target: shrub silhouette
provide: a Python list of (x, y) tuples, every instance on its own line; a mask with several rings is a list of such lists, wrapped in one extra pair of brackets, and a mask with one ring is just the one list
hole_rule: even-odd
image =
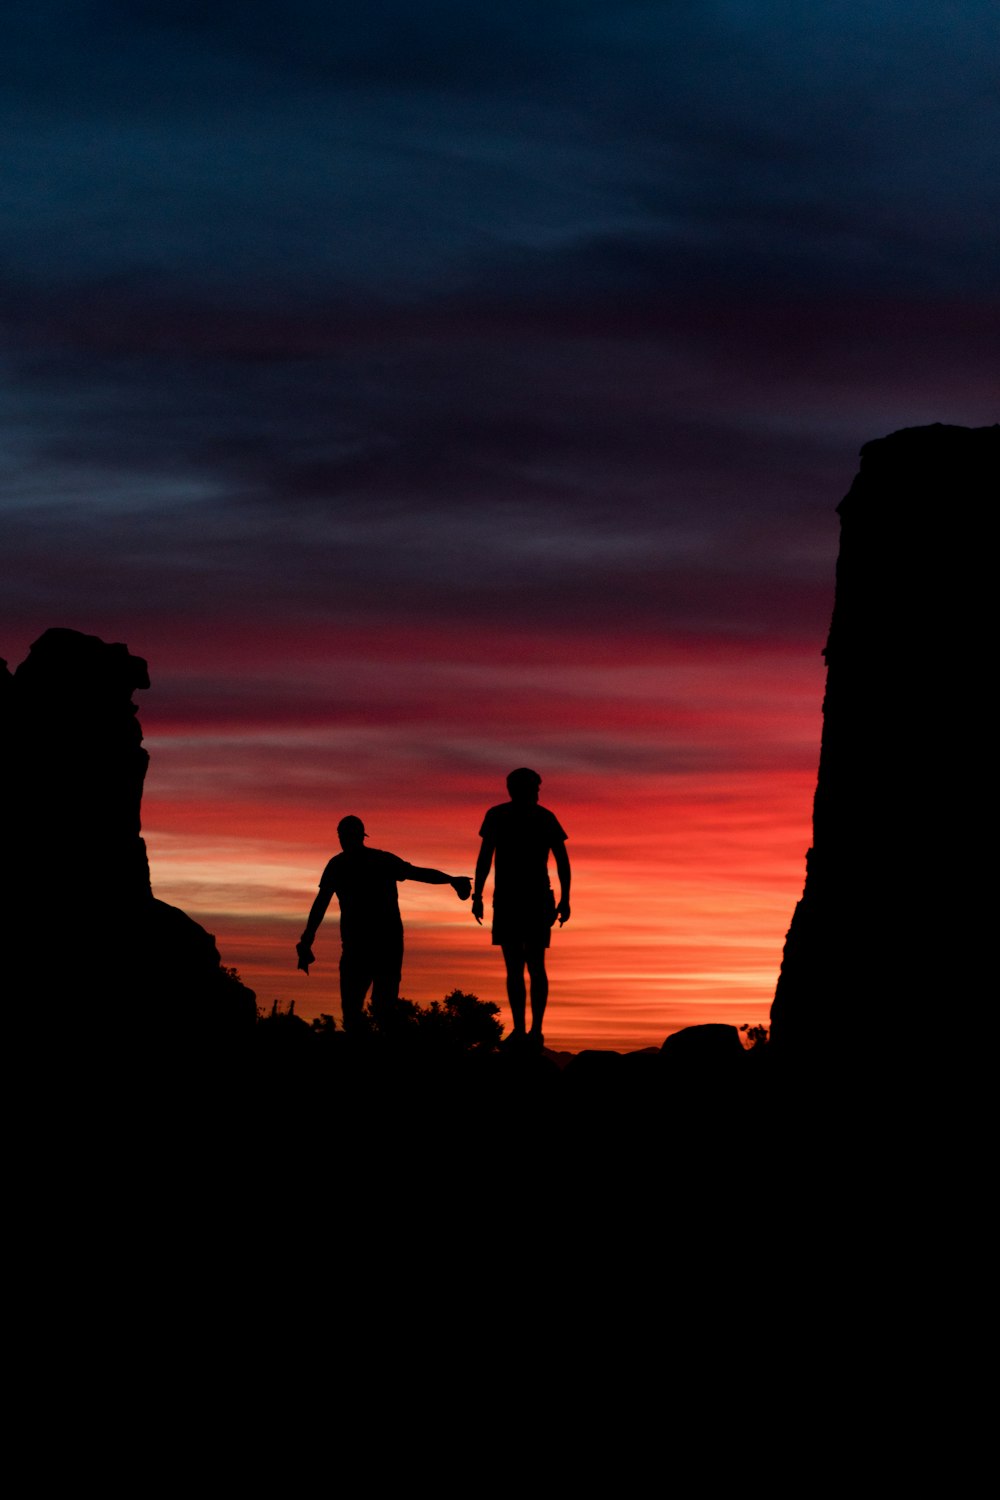
[[(456, 988), (439, 1001), (435, 1001), (426, 1007), (405, 998), (398, 999), (392, 1007), (373, 1016), (369, 1008), (363, 1010), (358, 1027), (351, 1034), (352, 1040), (368, 1043), (388, 1043), (413, 1051), (448, 1055), (491, 1052), (498, 1046), (503, 1033), (498, 1005)], [(326, 1013), (308, 1022), (296, 1015), (294, 999), (284, 1009), (281, 1000), (275, 999), (269, 1010), (257, 1006), (257, 1031), (270, 1036), (284, 1038), (293, 1034), (325, 1040), (345, 1038), (333, 1015)]]
[(745, 1050), (752, 1050), (766, 1046), (769, 1039), (769, 1028), (763, 1024), (755, 1025), (745, 1023), (738, 1028), (743, 1035), (742, 1040)]
[(425, 1007), (402, 997), (392, 1009), (371, 1022), (373, 1033), (388, 1039), (405, 1042), (422, 1050), (455, 1053), (479, 1053), (493, 1051), (501, 1040), (503, 1028), (499, 1020), (499, 1006), (456, 988), (442, 999)]
[(308, 1032), (312, 1029), (309, 1023), (295, 1014), (295, 1000), (290, 1001), (286, 1010), (282, 1010), (279, 998), (274, 998), (270, 1010), (266, 1012), (259, 1004), (256, 1008), (257, 1027), (278, 1028), (286, 1032), (294, 1031)]

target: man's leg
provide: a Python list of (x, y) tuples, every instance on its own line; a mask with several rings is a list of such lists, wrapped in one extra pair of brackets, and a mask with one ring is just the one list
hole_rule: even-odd
[(540, 944), (525, 944), (525, 956), (530, 982), (530, 998), (532, 1022), (529, 1036), (540, 1045), (542, 1041), (542, 1023), (548, 995), (548, 980), (545, 965), (545, 947)]
[(341, 955), (339, 972), (343, 1027), (346, 1034), (356, 1035), (364, 1029), (362, 1020), (363, 1006), (368, 989), (372, 981), (371, 966), (366, 954), (348, 952), (345, 948)]
[(512, 1015), (513, 1035), (523, 1037), (525, 1033), (526, 990), (524, 973), (525, 955), (523, 942), (503, 943), (501, 947), (506, 967), (506, 983), (508, 999)]
[(401, 941), (380, 949), (373, 965), (372, 997), (371, 1006), (373, 1018), (383, 1033), (392, 1027), (400, 987), (403, 956), (403, 947)]

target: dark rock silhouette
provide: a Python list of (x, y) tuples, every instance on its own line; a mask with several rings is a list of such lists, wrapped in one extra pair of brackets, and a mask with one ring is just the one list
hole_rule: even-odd
[(230, 1035), (255, 1025), (254, 995), (222, 968), (213, 937), (183, 912), (153, 898), (140, 818), (141, 795), (148, 762), (132, 692), (150, 686), (146, 663), (125, 647), (67, 629), (46, 630), (12, 676), (3, 662), (0, 674), (0, 775), (3, 787), (5, 835), (0, 883), (4, 931), (2, 971), (10, 1009), (41, 1036), (59, 1034), (69, 1043), (102, 1032), (124, 1041), (130, 1030), (165, 1039), (175, 1034)]
[(705, 1069), (716, 1067), (724, 1068), (742, 1065), (745, 1053), (736, 1027), (717, 1023), (705, 1023), (680, 1029), (666, 1037), (661, 1050), (664, 1059), (673, 1065), (690, 1066)]
[(1000, 495), (1000, 427), (974, 429), (937, 425), (903, 430), (864, 446), (859, 473), (840, 507), (841, 539), (833, 617), (825, 653), (828, 671), (813, 834), (804, 891), (792, 919), (772, 1011), (771, 1048), (776, 1056), (805, 1060), (848, 1051), (881, 1064), (894, 1054), (902, 1064), (918, 1047), (931, 1057), (956, 1033), (954, 1013), (986, 980), (984, 872), (994, 857), (983, 814), (993, 777), (991, 737), (986, 734), (990, 672), (988, 614), (995, 591), (995, 564), (985, 528)]

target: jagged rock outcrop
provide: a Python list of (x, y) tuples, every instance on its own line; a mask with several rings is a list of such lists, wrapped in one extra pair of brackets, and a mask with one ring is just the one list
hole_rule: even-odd
[(0, 881), (4, 933), (1, 963), (8, 1016), (43, 1034), (48, 1027), (70, 1036), (115, 1033), (121, 1035), (229, 1034), (255, 1023), (254, 996), (223, 971), (213, 937), (181, 911), (153, 898), (139, 809), (148, 761), (132, 693), (150, 685), (145, 662), (124, 647), (67, 629), (46, 630), (13, 675), (0, 663), (0, 781), (3, 791), (5, 833)]
[(990, 522), (1000, 496), (1000, 427), (973, 429), (938, 425), (904, 430), (864, 445), (860, 471), (839, 509), (842, 525), (833, 617), (825, 653), (828, 669), (813, 835), (803, 896), (793, 915), (772, 1010), (772, 1045), (798, 1057), (934, 1057), (962, 1031), (961, 1018), (987, 979), (985, 892), (995, 854), (985, 812), (992, 799), (992, 619), (996, 585)]

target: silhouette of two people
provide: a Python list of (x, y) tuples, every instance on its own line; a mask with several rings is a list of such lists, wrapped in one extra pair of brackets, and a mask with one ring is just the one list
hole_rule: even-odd
[[(506, 968), (506, 985), (512, 1020), (511, 1044), (528, 1042), (540, 1048), (543, 1043), (542, 1025), (548, 996), (548, 979), (544, 960), (556, 918), (561, 926), (570, 919), (570, 867), (566, 849), (567, 834), (552, 811), (539, 805), (540, 774), (524, 766), (510, 773), (505, 780), (510, 800), (487, 810), (480, 832), (482, 842), (476, 866), (472, 913), (478, 923), (482, 923), (484, 887), (494, 861), (492, 944), (501, 948)], [(548, 876), (548, 857), (553, 854), (560, 885), (560, 896), (557, 904)], [(526, 1031), (526, 1001), (530, 993), (531, 1027)], [(528, 975), (528, 992), (525, 983), (525, 969)]]
[[(479, 829), (482, 841), (476, 866), (472, 914), (482, 924), (484, 887), (494, 864), (492, 944), (501, 948), (506, 968), (506, 985), (512, 1020), (510, 1042), (543, 1045), (542, 1025), (549, 991), (544, 957), (555, 921), (564, 924), (570, 917), (570, 866), (565, 847), (567, 836), (553, 812), (539, 805), (540, 775), (523, 766), (506, 777), (510, 801), (489, 808)], [(299, 969), (309, 974), (316, 934), (334, 894), (339, 898), (341, 931), (340, 990), (345, 1033), (364, 1030), (363, 1008), (370, 988), (372, 1018), (382, 1030), (390, 1028), (400, 988), (404, 943), (397, 887), (404, 880), (451, 885), (461, 901), (470, 898), (470, 879), (411, 865), (392, 853), (365, 847), (365, 829), (361, 819), (350, 814), (337, 825), (342, 851), (327, 863), (297, 949)], [(549, 881), (548, 859), (553, 854), (561, 888), (557, 903)], [(526, 1006), (530, 994), (531, 1028), (526, 1028)]]
[(319, 926), (335, 893), (339, 901), (342, 948), (340, 963), (340, 986), (344, 1031), (351, 1034), (363, 1029), (363, 1007), (370, 988), (372, 1017), (384, 1029), (390, 1026), (399, 992), (404, 948), (403, 928), (398, 901), (397, 882), (408, 880), (437, 885), (450, 884), (462, 901), (470, 897), (469, 877), (454, 877), (436, 869), (413, 866), (392, 853), (365, 847), (366, 834), (362, 820), (351, 814), (340, 821), (337, 829), (342, 852), (330, 859), (322, 874), (318, 891), (297, 947), (298, 968), (307, 973), (315, 959), (311, 949)]

